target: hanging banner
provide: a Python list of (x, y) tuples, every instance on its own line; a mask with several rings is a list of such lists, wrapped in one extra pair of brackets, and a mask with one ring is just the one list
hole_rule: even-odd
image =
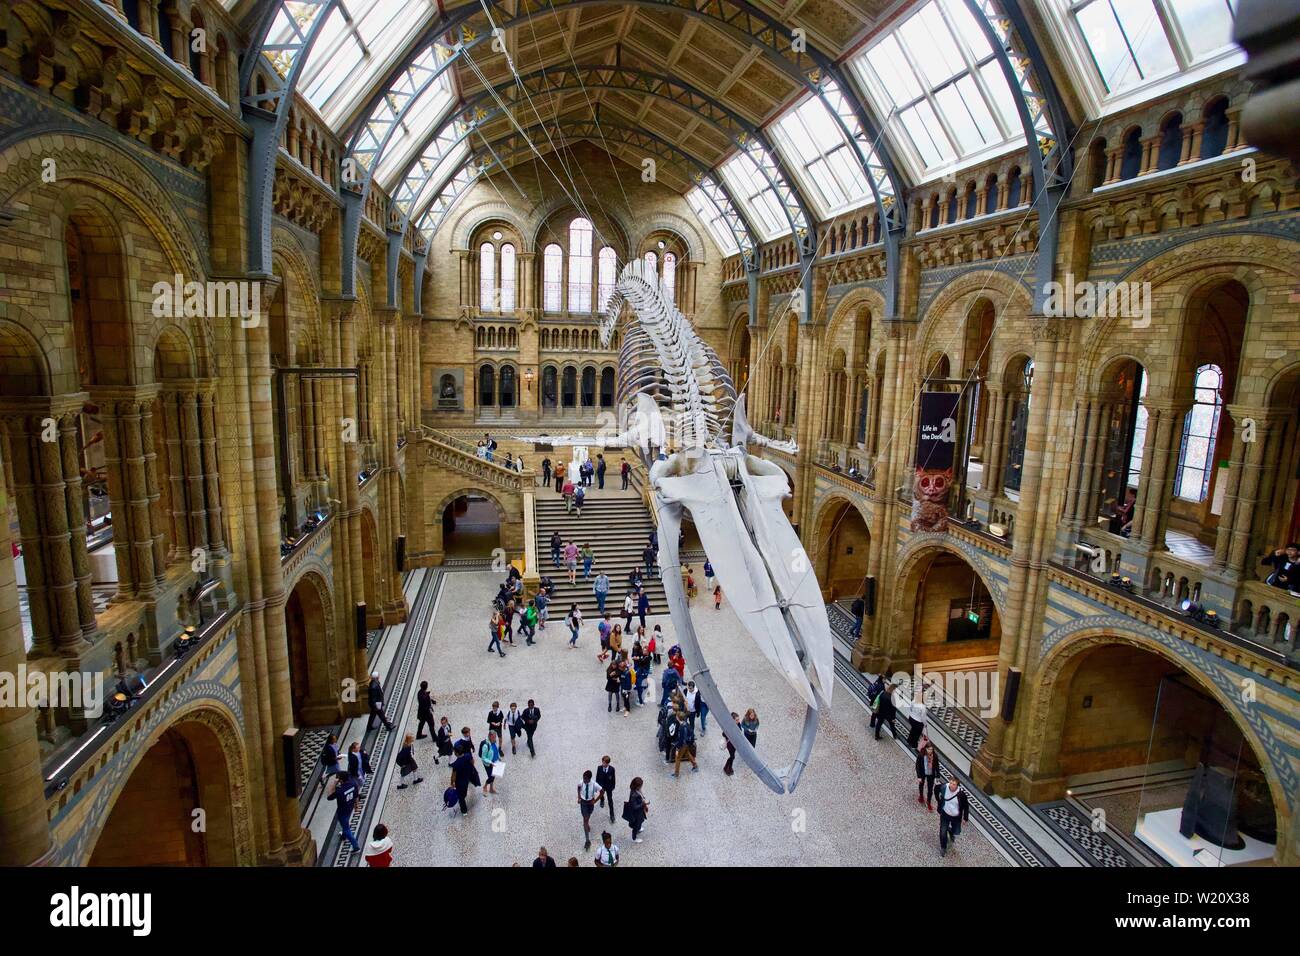
[(946, 528), (948, 517), (948, 495), (953, 482), (953, 469), (957, 435), (956, 415), (960, 394), (956, 392), (921, 392), (919, 405), (912, 509), (910, 527), (913, 532), (943, 532)]

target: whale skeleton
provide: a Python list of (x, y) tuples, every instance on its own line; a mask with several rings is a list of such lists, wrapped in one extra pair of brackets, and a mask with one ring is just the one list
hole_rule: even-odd
[[(796, 452), (796, 444), (760, 436), (748, 423), (744, 401), (716, 354), (665, 296), (654, 272), (638, 259), (623, 267), (599, 330), (606, 347), (628, 305), (619, 357), (619, 406), (630, 419), (626, 428), (614, 435), (566, 436), (547, 439), (553, 444), (635, 449), (646, 466), (660, 533), (660, 565), (671, 619), (700, 692), (739, 757), (776, 793), (793, 793), (809, 760), (821, 711), (830, 704), (834, 677), (834, 653), (826, 609), (810, 561), (780, 504), (789, 492), (784, 470), (745, 451), (751, 443)], [(807, 706), (799, 748), (789, 767), (770, 769), (742, 734), (717, 686), (692, 623), (680, 572), (678, 539), (683, 513), (688, 512), (738, 619), (764, 655)]]

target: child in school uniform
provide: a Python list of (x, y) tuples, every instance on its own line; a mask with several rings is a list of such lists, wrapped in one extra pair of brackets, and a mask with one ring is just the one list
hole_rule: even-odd
[(715, 610), (720, 610), (722, 598), (722, 590), (720, 584), (716, 584), (713, 590), (713, 594), (715, 605)]

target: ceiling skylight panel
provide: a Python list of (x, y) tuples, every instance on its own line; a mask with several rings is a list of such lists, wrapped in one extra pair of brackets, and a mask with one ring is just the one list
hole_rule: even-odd
[(733, 194), (762, 234), (761, 241), (769, 241), (791, 230), (783, 206), (770, 183), (747, 154), (739, 153), (720, 168)]
[(902, 25), (899, 30), (900, 35), (921, 71), (923, 77), (931, 87), (937, 87), (965, 70), (966, 64), (954, 39), (935, 3), (931, 0), (917, 14)]
[[(411, 160), (413, 152), (425, 136), (443, 121), (454, 100), (451, 89), (449, 73), (445, 73), (437, 83), (433, 84), (416, 100), (411, 104), (404, 118), (393, 131), (375, 174), (378, 180), (388, 189), (392, 181)], [(453, 124), (449, 124), (440, 132), (439, 141), (452, 131)]]

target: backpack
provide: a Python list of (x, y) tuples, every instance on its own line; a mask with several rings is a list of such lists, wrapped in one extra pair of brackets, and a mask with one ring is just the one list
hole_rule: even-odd
[(332, 744), (326, 743), (322, 749), (320, 757), (321, 762), (327, 766), (338, 761), (338, 756)]

